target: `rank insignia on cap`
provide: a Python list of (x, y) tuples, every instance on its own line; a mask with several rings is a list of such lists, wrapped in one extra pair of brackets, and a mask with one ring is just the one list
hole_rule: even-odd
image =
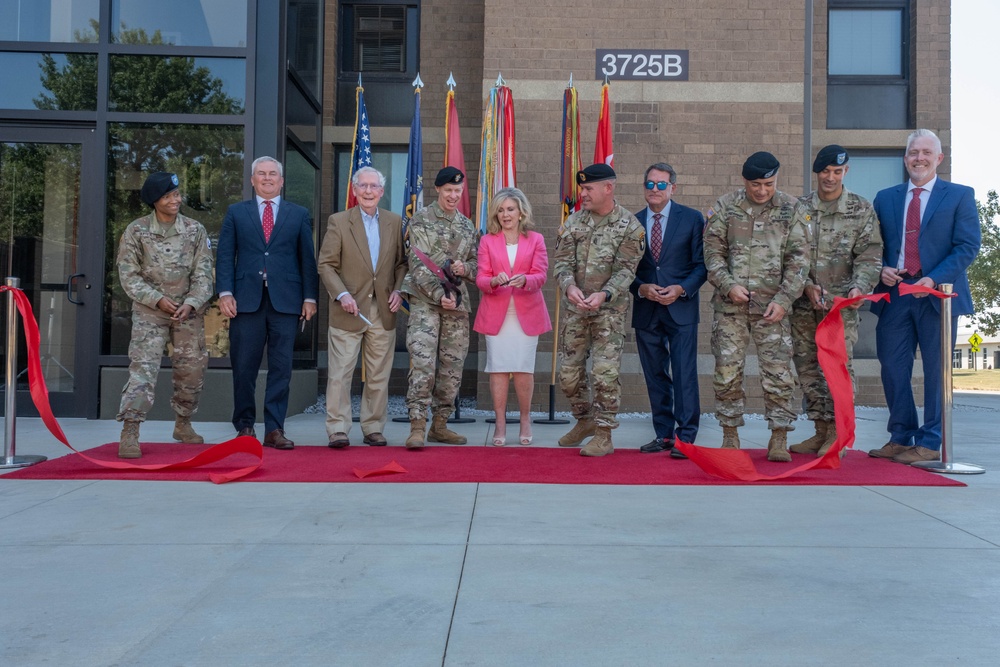
[(764, 174), (761, 178), (765, 179), (773, 177), (777, 172), (777, 169), (772, 169)]
[(581, 172), (578, 173), (578, 179), (580, 182), (584, 182), (588, 179), (585, 173), (581, 171)]
[(838, 166), (844, 164), (847, 160), (847, 152), (841, 152), (836, 157), (836, 163)]
[(179, 186), (179, 180), (176, 174), (171, 174), (171, 181), (174, 186)]

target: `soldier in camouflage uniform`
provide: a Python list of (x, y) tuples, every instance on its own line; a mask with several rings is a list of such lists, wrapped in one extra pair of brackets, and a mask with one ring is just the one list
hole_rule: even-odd
[[(632, 213), (618, 204), (614, 198), (616, 175), (610, 166), (596, 163), (577, 173), (576, 177), (580, 190), (581, 210), (567, 218), (554, 257), (554, 277), (565, 295), (567, 306), (559, 346), (560, 386), (570, 402), (576, 422), (572, 430), (559, 440), (559, 446), (578, 446), (586, 437), (595, 436), (579, 452), (584, 456), (603, 456), (613, 452), (611, 429), (616, 428), (620, 397), (619, 377), (630, 286), (645, 248), (645, 230)], [(588, 354), (592, 359), (593, 398), (586, 367)]]
[[(829, 145), (818, 151), (812, 170), (817, 174), (817, 189), (800, 200), (806, 208), (811, 242), (812, 269), (806, 280), (803, 295), (795, 302), (791, 316), (793, 358), (805, 401), (807, 417), (815, 423), (815, 435), (789, 448), (791, 452), (824, 455), (836, 440), (834, 406), (828, 385), (818, 364), (815, 336), (817, 326), (832, 304), (833, 297), (854, 297), (870, 293), (880, 276), (882, 245), (878, 221), (871, 203), (843, 187), (843, 179), (848, 170), (849, 153), (840, 145)], [(853, 347), (858, 338), (858, 313), (856, 307), (842, 310), (849, 370), (853, 381)]]
[(716, 360), (714, 380), (717, 419), (723, 427), (723, 448), (739, 448), (738, 427), (744, 425), (745, 392), (743, 386), (745, 360), (750, 339), (756, 344), (765, 401), (765, 413), (771, 432), (767, 458), (772, 461), (792, 461), (787, 449), (787, 431), (792, 430), (797, 415), (792, 403), (795, 381), (791, 368), (791, 339), (788, 313), (802, 292), (810, 260), (804, 207), (795, 199), (775, 189), (779, 162), (771, 153), (759, 152), (747, 158), (742, 171), (745, 187), (720, 198), (709, 213), (704, 239), (705, 261), (709, 282), (716, 288), (712, 300), (714, 313), (711, 345)]
[(119, 445), (119, 458), (140, 458), (139, 426), (153, 405), (155, 384), (167, 340), (172, 344), (173, 392), (171, 403), (176, 415), (173, 437), (181, 442), (201, 444), (205, 441), (191, 428), (190, 417), (197, 409), (208, 357), (205, 339), (203, 309), (214, 293), (213, 262), (210, 244), (205, 228), (198, 222), (179, 214), (181, 200), (177, 175), (157, 171), (147, 178), (140, 192), (141, 199), (154, 210), (149, 214), (132, 222), (122, 234), (117, 259), (119, 277), (125, 293), (133, 300), (132, 332), (129, 350), (129, 380), (123, 389), (118, 420), (124, 422)]
[[(457, 210), (464, 187), (465, 174), (453, 167), (446, 167), (439, 172), (435, 180), (438, 200), (417, 212), (409, 222), (407, 255), (409, 268), (401, 289), (407, 296), (410, 308), (406, 341), (411, 363), (406, 401), (411, 428), (405, 447), (412, 449), (423, 448), (427, 410), (431, 406), (432, 426), (426, 435), (429, 441), (450, 444), (465, 444), (467, 439), (446, 427), (459, 390), (470, 338), (468, 282), (474, 282), (477, 268), (478, 236), (473, 222)], [(414, 252), (417, 248), (440, 268), (450, 259), (453, 274), (462, 279), (456, 294), (447, 295), (441, 280)]]

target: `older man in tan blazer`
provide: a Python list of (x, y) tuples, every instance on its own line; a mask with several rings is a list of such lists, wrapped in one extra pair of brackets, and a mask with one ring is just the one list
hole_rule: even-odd
[(401, 216), (377, 206), (384, 192), (385, 177), (374, 168), (364, 167), (353, 173), (351, 186), (359, 205), (330, 216), (319, 256), (318, 268), (320, 276), (330, 296), (328, 339), (328, 367), (326, 428), (330, 447), (336, 450), (350, 445), (348, 434), (352, 423), (350, 393), (351, 383), (360, 348), (362, 352), (366, 375), (360, 410), (360, 422), (366, 445), (387, 445), (383, 432), (387, 416), (388, 383), (392, 367), (396, 335), (396, 314), (402, 303), (400, 290), (406, 271)]

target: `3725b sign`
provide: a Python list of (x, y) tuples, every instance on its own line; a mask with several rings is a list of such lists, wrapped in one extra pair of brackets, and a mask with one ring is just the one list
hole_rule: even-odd
[(688, 81), (688, 50), (607, 49), (596, 49), (596, 78), (601, 81), (606, 77), (610, 80), (645, 80), (668, 81)]

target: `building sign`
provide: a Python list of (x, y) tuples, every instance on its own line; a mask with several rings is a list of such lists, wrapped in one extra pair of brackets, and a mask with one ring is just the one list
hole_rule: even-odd
[(613, 49), (596, 49), (596, 79), (658, 81), (688, 81), (689, 50)]

